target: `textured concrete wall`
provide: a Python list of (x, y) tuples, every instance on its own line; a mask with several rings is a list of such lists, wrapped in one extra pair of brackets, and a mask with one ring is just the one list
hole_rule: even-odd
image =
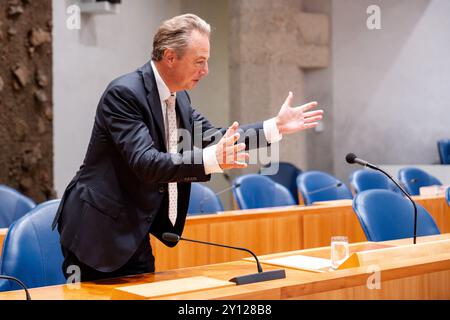
[[(303, 2), (298, 0), (272, 1), (244, 0), (230, 2), (231, 29), (230, 34), (230, 70), (231, 118), (244, 123), (265, 120), (276, 115), (290, 90), (294, 92), (294, 104), (299, 105), (305, 103), (304, 69), (325, 68), (329, 61), (329, 20), (326, 15), (303, 12)], [(305, 132), (284, 137), (280, 147), (280, 160), (292, 162), (302, 168), (307, 167), (307, 153), (305, 137)], [(258, 165), (252, 169), (257, 170)]]
[[(374, 163), (383, 164), (431, 164), (439, 161), (436, 143), (437, 139), (450, 136), (450, 92), (449, 88), (450, 78), (450, 50), (449, 21), (450, 2), (445, 0), (401, 0), (397, 1), (343, 0), (333, 2), (333, 79), (334, 123), (334, 153), (335, 173), (343, 179), (347, 179), (349, 173), (356, 168), (346, 164), (344, 160), (346, 152), (353, 152)], [(366, 8), (372, 4), (380, 5), (382, 30), (369, 30), (366, 26)]]
[[(325, 112), (321, 127), (316, 130), (309, 130), (306, 134), (307, 162), (307, 167), (302, 168), (306, 170), (318, 170), (333, 173), (334, 169), (333, 153), (334, 147), (333, 140), (334, 130), (333, 119), (334, 115), (333, 104), (333, 88), (332, 77), (334, 64), (333, 59), (330, 59), (329, 64), (327, 68), (305, 70), (305, 96), (307, 101), (314, 100), (318, 101), (320, 107)], [(303, 10), (311, 13), (324, 14), (332, 18), (331, 0), (303, 0)], [(330, 41), (334, 35), (329, 24)], [(332, 50), (330, 56), (334, 56)]]
[(31, 197), (39, 203), (54, 196), (53, 185), (53, 165), (52, 122), (53, 118), (52, 105), (52, 48), (51, 41), (52, 17), (52, 5), (51, 0), (34, 1), (26, 0), (1, 0), (0, 11), (0, 158), (0, 184), (5, 184), (17, 189)]

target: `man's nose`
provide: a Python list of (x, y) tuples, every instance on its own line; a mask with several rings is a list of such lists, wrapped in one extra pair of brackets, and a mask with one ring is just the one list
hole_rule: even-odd
[(204, 76), (208, 75), (209, 74), (209, 70), (208, 63), (206, 62), (204, 67), (201, 71), (201, 75)]

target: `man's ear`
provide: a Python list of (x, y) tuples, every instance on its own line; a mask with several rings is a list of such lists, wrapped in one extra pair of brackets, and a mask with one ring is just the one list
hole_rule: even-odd
[(176, 54), (174, 50), (170, 49), (166, 49), (164, 52), (163, 56), (163, 60), (170, 66), (173, 64), (176, 59)]

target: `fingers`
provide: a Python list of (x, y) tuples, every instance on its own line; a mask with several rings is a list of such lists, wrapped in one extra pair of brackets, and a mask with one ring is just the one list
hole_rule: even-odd
[(305, 123), (304, 126), (305, 129), (310, 129), (318, 126), (319, 124), (319, 122), (314, 122), (310, 123)]
[(239, 140), (240, 136), (240, 134), (235, 131), (239, 128), (239, 124), (236, 120), (228, 129), (225, 134), (224, 139), (225, 137), (225, 144), (228, 146), (233, 145)]
[(319, 104), (315, 101), (311, 102), (310, 102), (299, 107), (297, 108), (299, 108), (304, 112), (313, 108), (317, 107), (318, 105)]
[(227, 153), (230, 154), (236, 154), (243, 151), (246, 147), (245, 143), (241, 143), (234, 145), (230, 148), (228, 148)]
[(230, 164), (230, 168), (247, 168), (248, 164), (247, 163), (249, 160), (249, 154), (247, 153), (239, 153), (241, 154), (237, 154), (237, 156), (235, 160)]
[(244, 151), (246, 147), (245, 143), (241, 143), (227, 148), (226, 152), (226, 157), (227, 163), (231, 163), (230, 164), (236, 161), (246, 153), (242, 152)]
[(224, 136), (225, 137), (227, 138), (232, 136), (235, 133), (239, 126), (239, 124), (236, 120), (227, 130)]
[(305, 112), (303, 113), (304, 117), (309, 117), (322, 116), (324, 112), (323, 110), (317, 110), (313, 111)]
[(297, 116), (299, 120), (300, 118), (304, 120), (302, 121), (309, 122), (316, 122), (322, 120), (323, 116), (323, 110), (318, 110), (306, 112), (303, 112), (302, 107), (297, 107), (295, 110), (296, 116)]
[(226, 138), (225, 142), (226, 142), (227, 147), (232, 146), (239, 140), (240, 136), (240, 134), (238, 133), (234, 133), (233, 135), (227, 138)]
[(224, 153), (223, 164), (224, 164), (226, 169), (237, 168), (245, 168), (247, 167), (247, 163), (246, 163), (249, 159), (249, 155), (247, 152), (243, 152), (246, 148), (246, 147), (245, 143), (239, 143), (239, 144), (228, 146), (227, 147)]
[[(248, 164), (246, 163), (249, 159), (249, 154), (243, 150), (247, 149), (245, 143), (236, 144), (240, 137), (240, 133), (236, 132), (239, 127), (239, 123), (235, 121), (227, 130), (224, 136), (221, 141), (219, 154), (216, 158), (220, 158), (219, 164), (220, 162), (222, 169), (241, 168), (247, 168)], [(291, 91), (286, 101), (288, 103), (292, 103), (292, 94)]]
[(323, 117), (320, 114), (319, 116), (309, 117), (305, 117), (304, 121), (307, 123), (316, 122), (320, 121), (320, 119), (321, 121)]
[(291, 107), (293, 102), (293, 93), (290, 91), (288, 94), (288, 95), (284, 103), (283, 102), (283, 107)]
[(233, 158), (221, 165), (222, 169), (242, 168), (247, 168), (248, 164), (247, 163), (249, 160), (249, 154), (247, 153), (242, 153), (238, 155), (237, 156), (237, 157), (233, 159)]

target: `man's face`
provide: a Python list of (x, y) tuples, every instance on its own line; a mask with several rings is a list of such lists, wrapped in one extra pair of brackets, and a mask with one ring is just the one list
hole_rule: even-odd
[(210, 48), (209, 37), (195, 30), (191, 34), (191, 41), (189, 45), (186, 49), (183, 56), (181, 58), (175, 57), (171, 68), (173, 84), (176, 86), (176, 91), (193, 89), (202, 78), (208, 74), (208, 61), (210, 54)]

